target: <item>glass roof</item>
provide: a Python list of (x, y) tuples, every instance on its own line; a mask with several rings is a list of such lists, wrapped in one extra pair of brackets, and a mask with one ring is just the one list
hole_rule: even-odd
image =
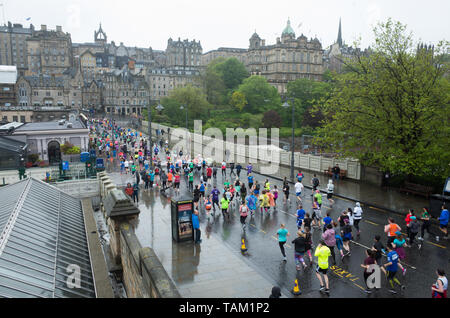
[[(1, 208), (0, 217), (0, 229), (2, 233), (0, 237), (0, 297), (25, 298), (33, 297), (56, 298), (78, 298), (95, 297), (95, 290), (82, 210), (80, 201), (45, 183), (34, 179), (26, 179), (15, 184), (0, 188), (0, 202), (6, 202), (6, 209)], [(67, 282), (72, 282), (71, 275), (73, 271), (68, 271), (68, 265), (77, 265), (80, 269), (80, 287), (69, 288)]]

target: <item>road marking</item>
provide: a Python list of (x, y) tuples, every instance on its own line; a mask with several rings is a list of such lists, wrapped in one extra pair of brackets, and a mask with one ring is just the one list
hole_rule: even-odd
[(359, 285), (355, 283), (353, 284), (355, 285), (364, 291), (365, 291), (365, 289)]
[(365, 222), (370, 224), (378, 226), (379, 224), (369, 221), (365, 220)]
[[(349, 241), (351, 242), (362, 247), (368, 249), (372, 249), (364, 245), (359, 243), (352, 240)], [(417, 268), (402, 261), (400, 263), (405, 265), (415, 270), (417, 269)], [(383, 255), (387, 256), (384, 254), (383, 254)]]
[(426, 241), (428, 243), (441, 248), (446, 249), (446, 247), (432, 242)]
[(382, 209), (371, 206), (369, 208), (379, 211), (386, 213), (387, 211)]

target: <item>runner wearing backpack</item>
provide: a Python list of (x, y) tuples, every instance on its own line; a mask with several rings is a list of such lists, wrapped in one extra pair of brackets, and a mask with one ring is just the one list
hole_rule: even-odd
[(320, 180), (317, 178), (316, 174), (314, 174), (312, 180), (311, 178), (311, 183), (313, 190), (312, 188), (312, 192), (311, 196), (313, 196), (320, 184)]

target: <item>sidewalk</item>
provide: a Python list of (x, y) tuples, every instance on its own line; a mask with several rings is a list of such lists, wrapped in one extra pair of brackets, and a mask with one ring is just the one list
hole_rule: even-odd
[[(138, 238), (143, 247), (152, 247), (183, 298), (268, 298), (275, 283), (270, 281), (255, 269), (249, 265), (240, 251), (240, 242), (236, 242), (236, 249), (232, 250), (221, 240), (211, 233), (203, 214), (200, 217), (202, 244), (196, 244), (192, 242), (175, 243), (172, 238), (170, 200), (160, 194), (158, 190), (154, 191), (148, 191), (142, 190), (139, 203), (140, 214), (138, 224), (135, 230)], [(135, 179), (130, 175), (121, 175), (117, 173), (109, 173), (110, 179), (119, 186)]]
[[(368, 183), (360, 182), (345, 179), (340, 181), (332, 180), (335, 186), (334, 191), (335, 195), (354, 201), (358, 201), (366, 205), (372, 206), (376, 208), (388, 210), (390, 212), (404, 214), (411, 208), (417, 213), (421, 212), (423, 207), (429, 207), (429, 201), (422, 197), (401, 193), (393, 189), (379, 187)], [(290, 176), (290, 168), (280, 166), (278, 173), (269, 177), (282, 179), (286, 176), (289, 182)], [(330, 177), (324, 175), (320, 173), (315, 173), (320, 181), (320, 189), (326, 192), (326, 186)], [(304, 176), (302, 184), (307, 188), (311, 188), (311, 180), (313, 176), (313, 172), (303, 171)], [(258, 165), (253, 165), (255, 173), (259, 171)], [(294, 170), (294, 175), (297, 176), (298, 170)]]

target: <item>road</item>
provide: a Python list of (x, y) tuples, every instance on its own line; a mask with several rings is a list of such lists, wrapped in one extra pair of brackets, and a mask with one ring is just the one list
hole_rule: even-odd
[[(315, 275), (314, 267), (308, 266), (305, 270), (296, 271), (294, 259), (294, 251), (292, 241), (296, 236), (296, 202), (295, 193), (291, 184), (290, 204), (283, 204), (283, 196), (281, 190), (279, 195), (277, 210), (268, 215), (257, 212), (253, 218), (247, 217), (247, 229), (243, 231), (239, 218), (238, 205), (233, 206), (230, 221), (225, 221), (218, 210), (213, 220), (209, 221), (206, 216), (202, 205), (200, 209), (200, 219), (203, 237), (210, 235), (220, 238), (221, 242), (231, 249), (239, 250), (241, 246), (241, 239), (245, 238), (248, 254), (245, 258), (247, 263), (281, 288), (284, 295), (290, 295), (296, 277), (303, 295), (297, 297), (367, 297), (371, 298), (388, 297), (400, 298), (429, 297), (431, 292), (430, 286), (436, 281), (435, 270), (439, 267), (448, 269), (448, 241), (436, 242), (434, 238), (430, 238), (425, 233), (425, 242), (420, 250), (415, 246), (411, 248), (406, 248), (406, 257), (402, 263), (407, 269), (406, 275), (402, 276), (401, 272), (397, 273), (399, 280), (407, 287), (403, 292), (398, 289), (398, 294), (393, 295), (387, 291), (388, 285), (386, 279), (382, 279), (382, 288), (371, 294), (364, 293), (365, 285), (362, 274), (363, 270), (360, 266), (365, 258), (365, 250), (372, 246), (375, 234), (381, 235), (383, 244), (387, 242), (383, 230), (388, 217), (393, 217), (401, 227), (405, 229), (404, 217), (397, 214), (391, 214), (383, 210), (363, 205), (363, 219), (360, 224), (361, 234), (359, 238), (355, 237), (351, 244), (351, 255), (346, 257), (342, 261), (338, 255), (336, 266), (331, 266), (329, 271), (330, 287), (330, 296), (325, 296), (319, 292), (319, 283)], [(323, 216), (328, 210), (335, 221), (342, 211), (355, 206), (354, 202), (344, 199), (335, 198), (335, 203), (331, 208), (324, 195), (322, 210)], [(277, 241), (276, 233), (281, 223), (285, 223), (290, 235), (286, 248), (288, 260), (284, 263)], [(132, 178), (128, 175), (120, 175), (118, 166), (115, 162), (108, 165), (108, 172), (123, 185)], [(305, 189), (302, 198), (304, 207), (307, 212), (312, 212), (311, 190)], [(276, 185), (281, 189), (282, 181), (254, 173), (255, 179), (262, 183), (268, 178), (272, 187)], [(223, 179), (220, 170), (214, 183), (218, 185), (219, 190), (223, 190)], [(313, 231), (313, 241), (316, 245), (320, 238), (321, 230), (317, 229)], [(143, 200), (168, 200), (161, 196), (143, 196)], [(247, 183), (246, 171), (241, 171), (241, 180)], [(186, 190), (186, 184), (182, 176), (181, 192)], [(166, 203), (161, 206), (170, 214), (170, 206)], [(140, 222), (139, 227), (151, 227), (151, 224)], [(194, 185), (199, 183), (199, 176), (195, 175)], [(168, 189), (167, 193), (170, 197), (173, 191)], [(434, 233), (438, 230), (433, 227)], [(305, 180), (306, 185), (310, 180)], [(385, 256), (382, 262), (386, 262)], [(309, 259), (305, 261), (309, 265)]]

